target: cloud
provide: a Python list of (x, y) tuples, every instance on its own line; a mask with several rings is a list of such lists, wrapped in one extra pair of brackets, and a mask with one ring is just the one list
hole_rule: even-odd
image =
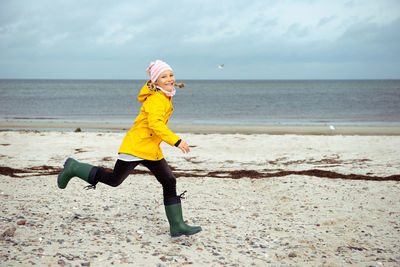
[(61, 33), (50, 36), (44, 37), (40, 40), (40, 44), (46, 46), (52, 46), (57, 44), (68, 37), (69, 33), (68, 33), (64, 32), (66, 33)]
[[(145, 1), (69, 1), (38, 0), (33, 2), (28, 0), (12, 1), (3, 0), (0, 4), (0, 63), (0, 77), (15, 76), (43, 77), (49, 73), (60, 78), (84, 75), (95, 77), (109, 73), (115, 78), (132, 77), (133, 73), (142, 73), (143, 66), (157, 57), (174, 63), (183, 75), (207, 78), (214, 74), (208, 69), (223, 63), (227, 63), (223, 73), (217, 75), (252, 76), (255, 68), (268, 68), (272, 65), (297, 77), (294, 66), (306, 66), (310, 68), (331, 63), (355, 66), (375, 61), (392, 67), (381, 72), (393, 72), (393, 66), (398, 66), (400, 41), (399, 34), (400, 2), (388, 0), (378, 1), (310, 1), (271, 1), (233, 1), (183, 0), (170, 2), (153, 0)], [(24, 68), (24, 73), (17, 71)]]
[(112, 25), (108, 25), (105, 30), (101, 35), (96, 38), (96, 43), (101, 45), (105, 44), (109, 44), (113, 45), (120, 46), (134, 39), (134, 38), (140, 30), (137, 30), (136, 27), (130, 26), (132, 27), (125, 27), (122, 25), (118, 23)]
[(336, 16), (330, 16), (328, 17), (324, 17), (319, 20), (317, 27), (321, 27), (335, 20)]

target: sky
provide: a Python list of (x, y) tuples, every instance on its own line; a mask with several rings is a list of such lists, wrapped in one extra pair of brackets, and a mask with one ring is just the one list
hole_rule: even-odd
[[(176, 0), (168, 1), (146, 0), (112, 0), (0, 0), (0, 79), (148, 79), (146, 69), (151, 61), (160, 59), (170, 64), (177, 79), (400, 79), (400, 0), (217, 0)], [(223, 70), (217, 67), (224, 63)]]

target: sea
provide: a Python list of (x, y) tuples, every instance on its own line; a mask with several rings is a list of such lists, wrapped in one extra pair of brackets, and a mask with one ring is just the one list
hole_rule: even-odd
[[(400, 80), (184, 80), (185, 88), (177, 88), (177, 93), (173, 98), (174, 112), (170, 120), (171, 123), (181, 124), (222, 125), (277, 125), (314, 126), (323, 125), (358, 126), (400, 126)], [(136, 98), (146, 80), (24, 80), (0, 79), (0, 121), (80, 122), (133, 124), (141, 105)]]

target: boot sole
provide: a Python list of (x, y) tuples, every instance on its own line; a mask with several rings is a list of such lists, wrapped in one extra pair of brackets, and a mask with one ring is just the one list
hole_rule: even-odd
[(60, 176), (63, 174), (65, 167), (71, 159), (72, 158), (68, 158), (65, 162), (63, 166), (63, 167), (62, 171), (58, 174), (57, 180), (57, 184), (60, 189), (65, 189), (66, 187), (67, 186), (63, 187), (60, 187), (60, 182), (59, 184)]
[(178, 237), (183, 235), (188, 236), (193, 235), (202, 231), (202, 229), (199, 230), (191, 233), (183, 233), (171, 234), (171, 237)]

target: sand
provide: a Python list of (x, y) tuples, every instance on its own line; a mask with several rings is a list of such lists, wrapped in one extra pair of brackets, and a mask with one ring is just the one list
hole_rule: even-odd
[(142, 166), (116, 189), (99, 183), (96, 190), (84, 190), (85, 183), (75, 177), (64, 191), (56, 187), (56, 176), (68, 156), (89, 163), (112, 169), (124, 132), (84, 132), (34, 131), (0, 131), (0, 266), (56, 265), (77, 266), (189, 266), (290, 266), (400, 266), (400, 152), (400, 135), (331, 135), (217, 134), (195, 134), (184, 131), (178, 134), (190, 144), (192, 151), (184, 155), (177, 149), (164, 144), (162, 148), (177, 177), (178, 192), (188, 191), (182, 202), (185, 220), (190, 224), (203, 226), (203, 231), (193, 236), (171, 238), (164, 210), (161, 186)]
[[(223, 125), (205, 124), (195, 124), (169, 123), (169, 128), (175, 132), (184, 133), (211, 134), (209, 133), (232, 134), (281, 134), (314, 135), (385, 135), (387, 136), (400, 135), (400, 127), (396, 126), (341, 126), (328, 124), (324, 125), (307, 126), (297, 125), (243, 125), (227, 124)], [(0, 121), (0, 129), (8, 129), (17, 130), (32, 129), (64, 131), (71, 131), (80, 128), (90, 131), (113, 131), (124, 132), (129, 129), (133, 125), (125, 123), (74, 122), (47, 121), (38, 119), (34, 120), (25, 119), (21, 120)]]

